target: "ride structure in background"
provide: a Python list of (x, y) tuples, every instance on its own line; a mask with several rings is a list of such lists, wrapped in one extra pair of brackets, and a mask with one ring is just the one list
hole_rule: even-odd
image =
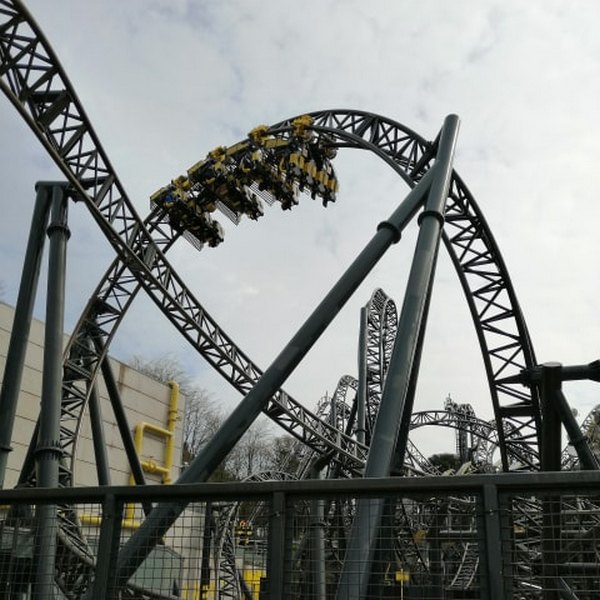
[[(595, 458), (559, 393), (561, 378), (597, 378), (597, 364), (561, 370), (537, 366), (529, 334), (501, 254), (477, 203), (452, 166), (459, 119), (449, 115), (435, 140), (429, 142), (394, 120), (359, 110), (325, 110), (293, 117), (271, 126), (258, 126), (236, 145), (217, 148), (151, 196), (151, 213), (142, 221), (112, 167), (72, 87), (42, 32), (20, 1), (0, 0), (0, 87), (66, 177), (66, 183), (40, 186), (32, 236), (37, 246), (27, 255), (15, 322), (16, 336), (27, 339), (43, 234), (53, 202), (53, 227), (59, 236), (66, 228), (66, 203), (71, 197), (84, 204), (115, 251), (115, 258), (84, 309), (59, 365), (50, 366), (44, 376), (53, 381), (54, 401), (42, 405), (40, 419), (21, 473), (20, 486), (72, 486), (77, 438), (85, 408), (96, 404), (95, 382), (101, 371), (107, 386), (136, 484), (145, 482), (107, 359), (109, 345), (139, 290), (143, 290), (196, 351), (245, 397), (177, 483), (205, 482), (261, 411), (302, 443), (299, 478), (317, 471), (329, 477), (386, 477), (392, 474), (419, 474), (436, 472), (410, 443), (409, 431), (420, 424), (450, 425), (457, 429), (457, 450), (462, 464), (471, 463), (473, 469), (544, 471), (556, 465), (556, 443), (550, 442), (562, 421), (577, 452), (579, 467), (597, 468)], [(411, 189), (404, 201), (378, 228), (375, 235), (270, 367), (262, 372), (208, 314), (165, 256), (182, 235), (197, 248), (219, 246), (224, 231), (213, 215), (218, 209), (236, 224), (244, 215), (256, 221), (263, 213), (262, 201), (290, 210), (305, 193), (327, 205), (338, 197), (338, 181), (332, 164), (339, 149), (366, 150), (381, 158)], [(449, 404), (436, 416), (412, 413), (439, 242), (448, 252), (470, 309), (488, 381), (494, 423), (479, 422), (468, 405)], [(358, 378), (343, 375), (331, 400), (313, 412), (280, 388), (382, 254), (400, 238), (403, 227), (418, 214), (420, 228), (406, 294), (398, 317), (394, 302), (377, 289), (361, 315)], [(60, 543), (44, 538), (53, 551), (45, 555), (34, 585), (56, 585), (67, 598), (83, 598), (89, 589), (95, 558), (82, 533), (75, 508), (67, 505), (45, 513), (39, 522), (58, 526)], [(346, 555), (336, 555), (339, 599), (366, 596), (378, 524), (390, 507), (361, 500), (352, 508), (330, 506), (328, 522), (354, 522), (344, 533), (348, 540)], [(169, 503), (144, 507), (148, 517), (122, 548), (116, 567), (118, 583), (129, 597), (156, 597), (127, 582), (184, 508)], [(10, 445), (24, 349), (11, 341), (0, 406), (6, 424), (0, 442), (0, 467), (3, 474)], [(64, 282), (65, 235), (55, 243), (53, 315), (46, 318), (56, 337), (62, 334), (60, 287)], [(477, 565), (470, 545), (458, 545), (461, 567), (452, 574), (453, 590), (470, 590)], [(235, 512), (232, 508), (217, 533), (231, 582), (237, 579), (227, 547)], [(99, 483), (108, 482), (108, 465), (102, 450), (102, 423), (94, 421)], [(473, 508), (467, 503), (450, 503), (448, 511), (471, 518)], [(411, 530), (416, 525), (405, 505), (396, 527)], [(396, 551), (416, 557), (414, 544)], [(550, 397), (557, 399), (556, 415)], [(344, 518), (332, 517), (338, 509)]]

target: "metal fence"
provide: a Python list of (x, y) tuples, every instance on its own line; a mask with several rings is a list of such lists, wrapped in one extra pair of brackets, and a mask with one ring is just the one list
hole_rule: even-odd
[[(135, 598), (200, 600), (222, 598), (345, 600), (352, 598), (448, 599), (589, 600), (600, 598), (600, 474), (596, 472), (478, 475), (472, 476), (346, 480), (273, 481), (248, 483), (96, 488), (7, 490), (0, 492), (0, 599), (14, 600)], [(379, 527), (363, 561), (350, 564), (346, 558), (354, 513), (358, 510), (373, 510)], [(135, 546), (141, 521), (152, 522), (152, 504), (171, 506), (175, 517), (148, 545), (129, 555), (129, 564), (123, 565), (123, 546)], [(362, 589), (355, 582), (366, 581)]]

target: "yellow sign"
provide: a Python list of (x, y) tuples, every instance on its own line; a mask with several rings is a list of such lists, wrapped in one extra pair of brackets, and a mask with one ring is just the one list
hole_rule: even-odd
[(399, 583), (404, 583), (408, 582), (410, 578), (410, 574), (409, 571), (406, 571), (402, 569), (395, 572), (395, 581)]

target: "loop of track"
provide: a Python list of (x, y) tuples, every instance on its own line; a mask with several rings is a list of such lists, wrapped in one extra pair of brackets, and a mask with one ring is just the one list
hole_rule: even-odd
[[(69, 349), (62, 407), (61, 444), (66, 457), (72, 457), (82, 414), (99, 359), (79, 337), (100, 334), (108, 343), (138, 289), (143, 288), (188, 341), (242, 393), (247, 393), (261, 372), (217, 325), (185, 285), (164, 256), (175, 237), (160, 210), (153, 212), (144, 223), (135, 211), (96, 136), (71, 85), (49, 45), (21, 2), (0, 0), (0, 87), (24, 118), (73, 187), (74, 193), (84, 202), (118, 256), (86, 309)], [(447, 203), (444, 241), (465, 292), (481, 346), (495, 414), (504, 468), (509, 466), (506, 441), (522, 447), (522, 462), (528, 468), (538, 468), (539, 405), (535, 394), (501, 380), (535, 363), (529, 336), (506, 269), (490, 231), (476, 203), (458, 175), (454, 174)], [(340, 146), (367, 149), (381, 157), (412, 187), (435, 158), (435, 143), (429, 143), (404, 126), (383, 117), (360, 111), (334, 110), (312, 113), (315, 131), (330, 135)], [(334, 449), (348, 471), (359, 471), (367, 450), (347, 435), (338, 446), (339, 434), (281, 390), (269, 403), (265, 412), (291, 433), (322, 453)], [(291, 128), (291, 118), (272, 127), (273, 132)], [(71, 486), (72, 475), (65, 469), (60, 483)]]
[(383, 390), (383, 385), (388, 368), (397, 332), (397, 312), (395, 304), (381, 289), (377, 289), (372, 295), (367, 306), (368, 315), (367, 322), (366, 340), (360, 342), (365, 344), (367, 364), (366, 379), (367, 392), (366, 397), (367, 404), (366, 409), (366, 438), (367, 444), (370, 439), (378, 412)]

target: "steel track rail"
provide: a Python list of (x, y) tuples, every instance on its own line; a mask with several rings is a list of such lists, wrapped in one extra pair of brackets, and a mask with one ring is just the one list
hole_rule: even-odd
[[(22, 4), (3, 0), (0, 46), (2, 63), (0, 81), (3, 90), (26, 120), (82, 198), (129, 271), (187, 339), (194, 338), (199, 349), (217, 369), (230, 370), (237, 348), (206, 313), (166, 260), (163, 252), (171, 243), (169, 237), (152, 238), (127, 197), (84, 113), (80, 103), (47, 42)], [(532, 353), (526, 329), (505, 269), (490, 232), (468, 191), (455, 175), (447, 210), (449, 223), (459, 231), (446, 241), (468, 298), (483, 352), (497, 421), (509, 420), (519, 422), (512, 427), (530, 444), (537, 444), (538, 407), (536, 399), (514, 386), (496, 383), (498, 379), (526, 366)], [(326, 111), (313, 114), (316, 127), (333, 134), (348, 145), (370, 149), (392, 165), (399, 174), (413, 185), (421, 175), (433, 153), (431, 145), (408, 129), (383, 117), (355, 111)], [(313, 416), (283, 392), (266, 412), (276, 419), (280, 415), (283, 427), (310, 443), (325, 442)], [(64, 400), (71, 416), (85, 405), (80, 392)], [(364, 458), (364, 450), (348, 439), (349, 451), (341, 449), (351, 462)], [(73, 445), (77, 428), (63, 446), (66, 450)], [(275, 126), (275, 130), (292, 126), (290, 119)], [(167, 227), (157, 227), (156, 231), (167, 233)], [(512, 404), (500, 402), (507, 395)]]
[[(456, 262), (464, 261), (468, 266), (469, 275), (475, 273), (486, 280), (485, 286), (475, 290), (470, 302), (472, 309), (478, 311), (476, 322), (481, 341), (487, 341), (486, 334), (495, 344), (485, 362), (488, 369), (496, 368), (490, 380), (491, 389), (497, 392), (495, 405), (500, 406), (497, 400), (501, 391), (512, 400), (516, 398), (521, 402), (516, 406), (502, 406), (497, 410), (497, 422), (512, 423), (503, 427), (503, 431), (513, 431), (517, 434), (509, 441), (519, 444), (526, 437), (523, 456), (531, 457), (525, 464), (535, 467), (537, 460), (536, 439), (537, 403), (514, 386), (496, 385), (495, 381), (509, 368), (521, 368), (528, 362), (524, 360), (527, 356), (532, 357), (528, 336), (525, 336), (525, 344), (521, 344), (521, 338), (494, 325), (494, 321), (513, 320), (507, 325), (514, 325), (515, 318), (520, 316), (519, 312), (506, 307), (498, 298), (502, 292), (510, 299), (510, 289), (501, 288), (497, 281), (502, 280), (501, 273), (495, 275), (491, 268), (479, 272), (473, 265), (477, 260), (490, 262), (490, 249), (476, 250), (477, 240), (470, 222), (476, 217), (468, 215), (454, 215), (452, 221), (461, 226), (461, 234), (446, 240), (448, 247), (453, 250), (452, 244), (458, 244), (461, 249), (461, 255), (452, 255)], [(197, 326), (197, 317), (191, 327), (180, 319), (176, 319), (170, 311), (164, 310), (185, 337), (242, 393), (246, 393), (260, 375), (260, 370), (221, 332), (213, 321), (202, 326)], [(318, 432), (316, 440), (305, 434), (308, 414), (283, 392), (283, 402), (276, 398), (265, 412), (286, 429), (319, 451), (327, 451), (318, 443), (339, 436), (339, 432), (326, 431), (323, 441)], [(210, 319), (198, 302), (192, 307), (188, 304), (188, 310), (194, 315), (202, 315)], [(469, 284), (469, 276), (458, 271), (464, 286)], [(523, 415), (528, 410), (533, 415), (529, 422), (523, 423)], [(123, 282), (118, 280), (113, 286), (122, 294)], [(112, 307), (108, 312), (110, 321), (119, 312)], [(159, 223), (164, 228), (163, 215), (156, 214), (157, 228)], [(345, 447), (356, 445), (351, 439), (345, 441)], [(207, 337), (209, 341), (194, 338), (196, 334)], [(489, 286), (489, 278), (495, 279), (496, 286)], [(107, 333), (107, 322), (105, 318), (103, 333)], [(323, 423), (311, 414), (314, 423)], [(491, 300), (487, 295), (491, 287), (493, 292)], [(111, 306), (103, 298), (102, 306)], [(194, 297), (189, 293), (184, 295), (189, 300)], [(295, 411), (300, 413), (300, 418), (295, 420)], [(464, 250), (465, 239), (468, 239), (468, 248)], [(466, 263), (465, 256), (470, 257), (470, 262)], [(358, 455), (352, 452), (350, 460)], [(152, 224), (152, 215), (147, 226)], [(281, 128), (281, 123), (273, 129)], [(414, 153), (414, 144), (411, 149)]]
[[(215, 597), (222, 598), (241, 598), (239, 578), (239, 568), (235, 566), (236, 549), (235, 530), (241, 503), (235, 502), (233, 503), (223, 503), (218, 507), (219, 513), (216, 523), (214, 538), (214, 547), (212, 559), (215, 566), (215, 572), (219, 574), (215, 579)], [(258, 481), (275, 481), (296, 480), (295, 476), (282, 471), (263, 471), (251, 475), (243, 480), (247, 482)], [(247, 520), (252, 527), (255, 518), (265, 507), (264, 502), (258, 502), (253, 508), (251, 516)]]
[[(0, 15), (8, 18), (0, 23), (0, 85), (91, 211), (118, 255), (87, 307), (72, 338), (66, 361), (61, 426), (61, 445), (67, 464), (73, 460), (75, 445), (83, 413), (101, 357), (89, 351), (88, 335), (102, 335), (110, 339), (137, 291), (142, 287), (190, 343), (229, 381), (243, 394), (247, 393), (262, 373), (221, 329), (188, 289), (166, 260), (163, 252), (172, 246), (174, 233), (164, 224), (164, 212), (157, 210), (142, 224), (111, 166), (73, 90), (45, 38), (21, 2), (3, 1), (0, 5)], [(320, 452), (328, 450), (335, 432), (299, 403), (283, 391), (279, 391), (264, 411), (287, 430)], [(356, 472), (366, 457), (366, 448), (349, 438), (340, 451)], [(72, 485), (72, 473), (64, 467), (61, 471), (61, 485)]]
[(381, 289), (377, 289), (372, 295), (367, 305), (366, 352), (367, 364), (366, 375), (367, 395), (366, 399), (367, 403), (366, 411), (367, 421), (366, 426), (367, 439), (370, 439), (378, 412), (386, 376), (397, 331), (397, 312), (395, 303)]
[[(484, 445), (484, 450), (477, 453), (486, 459), (490, 459), (495, 447), (500, 447), (499, 437), (495, 423), (482, 420), (474, 415), (467, 416), (461, 415), (445, 410), (430, 410), (413, 413), (411, 419), (410, 430), (426, 426), (446, 427), (458, 430), (465, 428)], [(531, 461), (533, 457), (529, 454), (523, 455), (523, 445), (512, 441), (513, 436), (505, 436), (504, 442), (507, 454), (512, 464), (519, 463), (523, 464)]]
[[(194, 343), (218, 370), (227, 371), (226, 378), (234, 379), (231, 368), (240, 356), (243, 374), (253, 371), (244, 356), (205, 312), (167, 262), (162, 251), (172, 244), (173, 235), (158, 216), (159, 225), (142, 224), (109, 162), (74, 92), (44, 36), (21, 3), (3, 0), (0, 4), (0, 57), (3, 63), (0, 72), (0, 85), (84, 200), (123, 262), (141, 285), (187, 338), (194, 329), (205, 343)], [(497, 383), (512, 370), (524, 368), (534, 361), (527, 331), (503, 262), (483, 218), (462, 182), (455, 175), (447, 209), (447, 221), (458, 233), (443, 237), (465, 290), (483, 352), (501, 442), (503, 459), (508, 467), (503, 446), (504, 420), (512, 421), (511, 429), (528, 444), (537, 445), (539, 411), (536, 398), (513, 386)], [(431, 145), (409, 130), (392, 121), (364, 112), (342, 110), (313, 113), (316, 125), (339, 134), (346, 133), (346, 143), (360, 147), (368, 146), (393, 165), (402, 177), (413, 186), (432, 153)], [(276, 401), (266, 412), (275, 418), (282, 411), (289, 419), (282, 419), (284, 427), (294, 433), (296, 417), (310, 429), (311, 416), (304, 410), (290, 410), (295, 401), (282, 392), (281, 402)], [(65, 414), (71, 416), (87, 402), (79, 387), (72, 395), (65, 393)], [(75, 418), (77, 424), (65, 438), (63, 445), (65, 451), (74, 446), (80, 419)], [(279, 129), (292, 125), (289, 119), (273, 127)], [(115, 281), (114, 285), (123, 295), (123, 282)], [(108, 313), (115, 315), (114, 307), (104, 303)], [(356, 449), (348, 458), (352, 459), (363, 454)], [(94, 318), (98, 318), (98, 302), (94, 301)], [(162, 235), (150, 237), (149, 228)], [(311, 436), (301, 435), (310, 444)], [(507, 397), (512, 404), (500, 401)]]
[[(177, 328), (213, 366), (245, 394), (260, 373), (200, 305), (164, 257), (175, 237), (160, 211), (152, 214), (145, 224), (136, 213), (95, 134), (73, 89), (47, 41), (21, 2), (0, 0), (0, 86), (72, 185), (74, 195), (83, 201), (119, 257), (100, 286), (100, 293), (92, 298), (69, 350), (62, 406), (61, 445), (66, 456), (72, 458), (83, 411), (101, 357), (93, 355), (82, 338), (98, 334), (110, 339), (138, 290), (143, 288)], [(469, 191), (455, 173), (447, 205), (445, 243), (458, 274), (471, 311), (483, 355), (497, 425), (504, 468), (508, 469), (507, 443), (522, 445), (527, 468), (538, 468), (540, 410), (535, 392), (525, 391), (518, 385), (503, 384), (500, 380), (536, 364), (531, 343), (510, 279), (490, 230)], [(358, 111), (336, 110), (313, 113), (316, 131), (333, 135), (340, 145), (371, 150), (389, 164), (410, 185), (414, 185), (428, 167), (436, 148), (413, 132), (389, 119)], [(349, 471), (359, 470), (367, 450), (347, 435), (340, 446), (332, 442), (341, 436), (281, 390), (264, 411), (290, 432), (322, 453), (333, 449), (345, 462)], [(72, 485), (72, 473), (62, 468), (61, 485)], [(291, 119), (274, 126), (273, 131), (291, 126)]]

